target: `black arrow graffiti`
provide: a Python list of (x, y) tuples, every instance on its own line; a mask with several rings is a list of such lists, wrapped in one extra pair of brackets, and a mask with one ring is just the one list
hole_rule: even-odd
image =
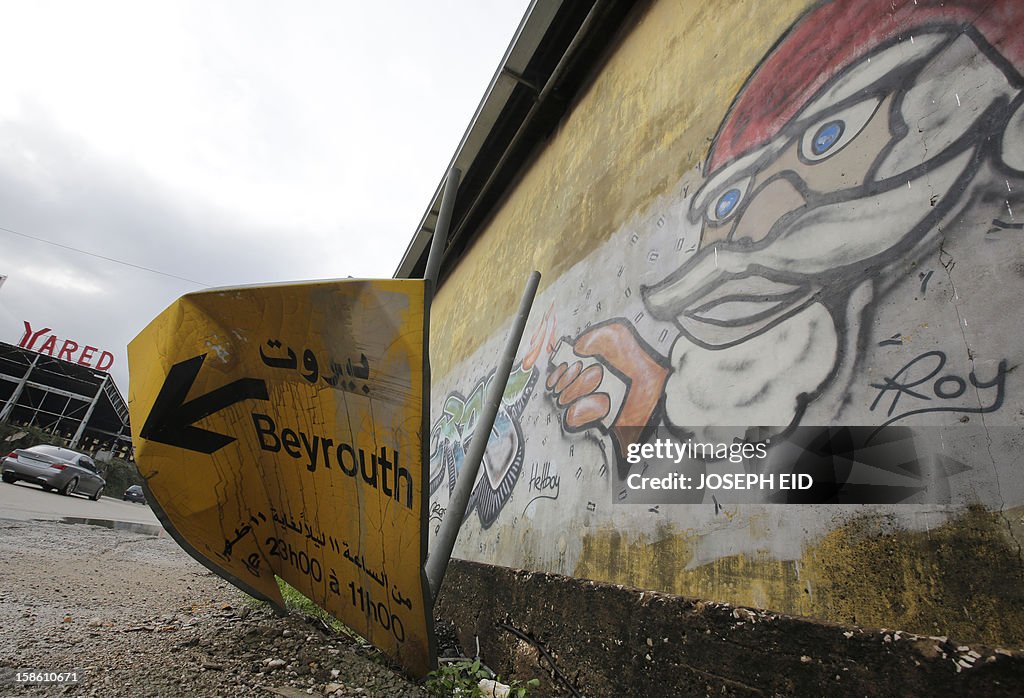
[(206, 357), (205, 353), (172, 366), (140, 433), (142, 438), (202, 453), (211, 454), (237, 439), (191, 425), (197, 421), (241, 401), (248, 399), (269, 400), (265, 382), (259, 379), (244, 378), (233, 381), (206, 394), (184, 402)]

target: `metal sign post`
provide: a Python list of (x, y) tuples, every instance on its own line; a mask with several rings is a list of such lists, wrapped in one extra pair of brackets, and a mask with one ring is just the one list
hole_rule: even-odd
[(426, 560), (425, 570), (433, 603), (436, 601), (465, 514), (472, 488), (475, 482), (497, 413), (525, 327), (541, 276), (537, 270), (530, 275), (515, 318), (498, 365), (486, 393), (484, 405), (469, 450), (450, 497), (448, 506), (439, 530), (434, 548)]
[[(449, 563), (454, 546), (465, 515), (466, 509), (489, 439), (484, 436), (491, 432), (532, 305), (540, 280), (540, 273), (534, 270), (529, 278), (501, 357), (486, 395), (482, 413), (476, 427), (479, 436), (473, 440), (449, 500), (449, 504), (439, 530), (433, 551), (426, 560), (425, 571), (431, 596), (431, 603), (435, 602)], [(447, 176), (424, 275), (433, 294), (436, 289), (461, 173), (457, 168), (452, 168)]]
[(453, 167), (447, 174), (446, 180), (434, 233), (432, 239), (425, 270), (424, 278), (430, 282), (430, 290), (431, 294), (435, 293), (441, 264), (447, 242), (448, 233), (458, 187), (460, 182), (461, 172), (458, 168)]

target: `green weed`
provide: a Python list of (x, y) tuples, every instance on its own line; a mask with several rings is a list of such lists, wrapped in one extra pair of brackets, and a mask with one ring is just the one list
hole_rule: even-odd
[[(473, 661), (465, 660), (442, 666), (430, 673), (424, 686), (431, 698), (448, 698), (455, 695), (461, 698), (481, 698), (483, 695), (479, 687), (479, 682), (484, 679), (496, 679), (478, 660)], [(525, 683), (517, 680), (511, 681), (509, 696), (513, 698), (528, 698), (530, 689), (539, 685), (539, 680), (531, 679)]]

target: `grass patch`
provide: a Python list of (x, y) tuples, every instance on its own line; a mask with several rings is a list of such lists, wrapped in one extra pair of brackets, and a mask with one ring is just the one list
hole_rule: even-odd
[[(280, 577), (275, 577), (280, 591), (285, 603), (285, 608), (291, 612), (297, 612), (317, 619), (333, 631), (337, 633), (348, 637), (358, 644), (367, 647), (373, 647), (364, 638), (323, 609)], [(264, 603), (254, 599), (257, 604)]]

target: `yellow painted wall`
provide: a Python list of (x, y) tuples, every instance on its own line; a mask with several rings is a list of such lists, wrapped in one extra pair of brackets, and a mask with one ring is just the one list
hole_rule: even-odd
[(684, 172), (701, 167), (710, 143), (733, 98), (753, 67), (808, 5), (806, 1), (764, 2), (748, 0), (724, 3), (686, 2), (655, 2), (639, 16), (584, 95), (438, 291), (432, 310), (431, 359), (435, 379), (444, 376), (469, 356), (515, 312), (527, 277), (534, 268), (542, 272), (541, 290), (676, 183)]

